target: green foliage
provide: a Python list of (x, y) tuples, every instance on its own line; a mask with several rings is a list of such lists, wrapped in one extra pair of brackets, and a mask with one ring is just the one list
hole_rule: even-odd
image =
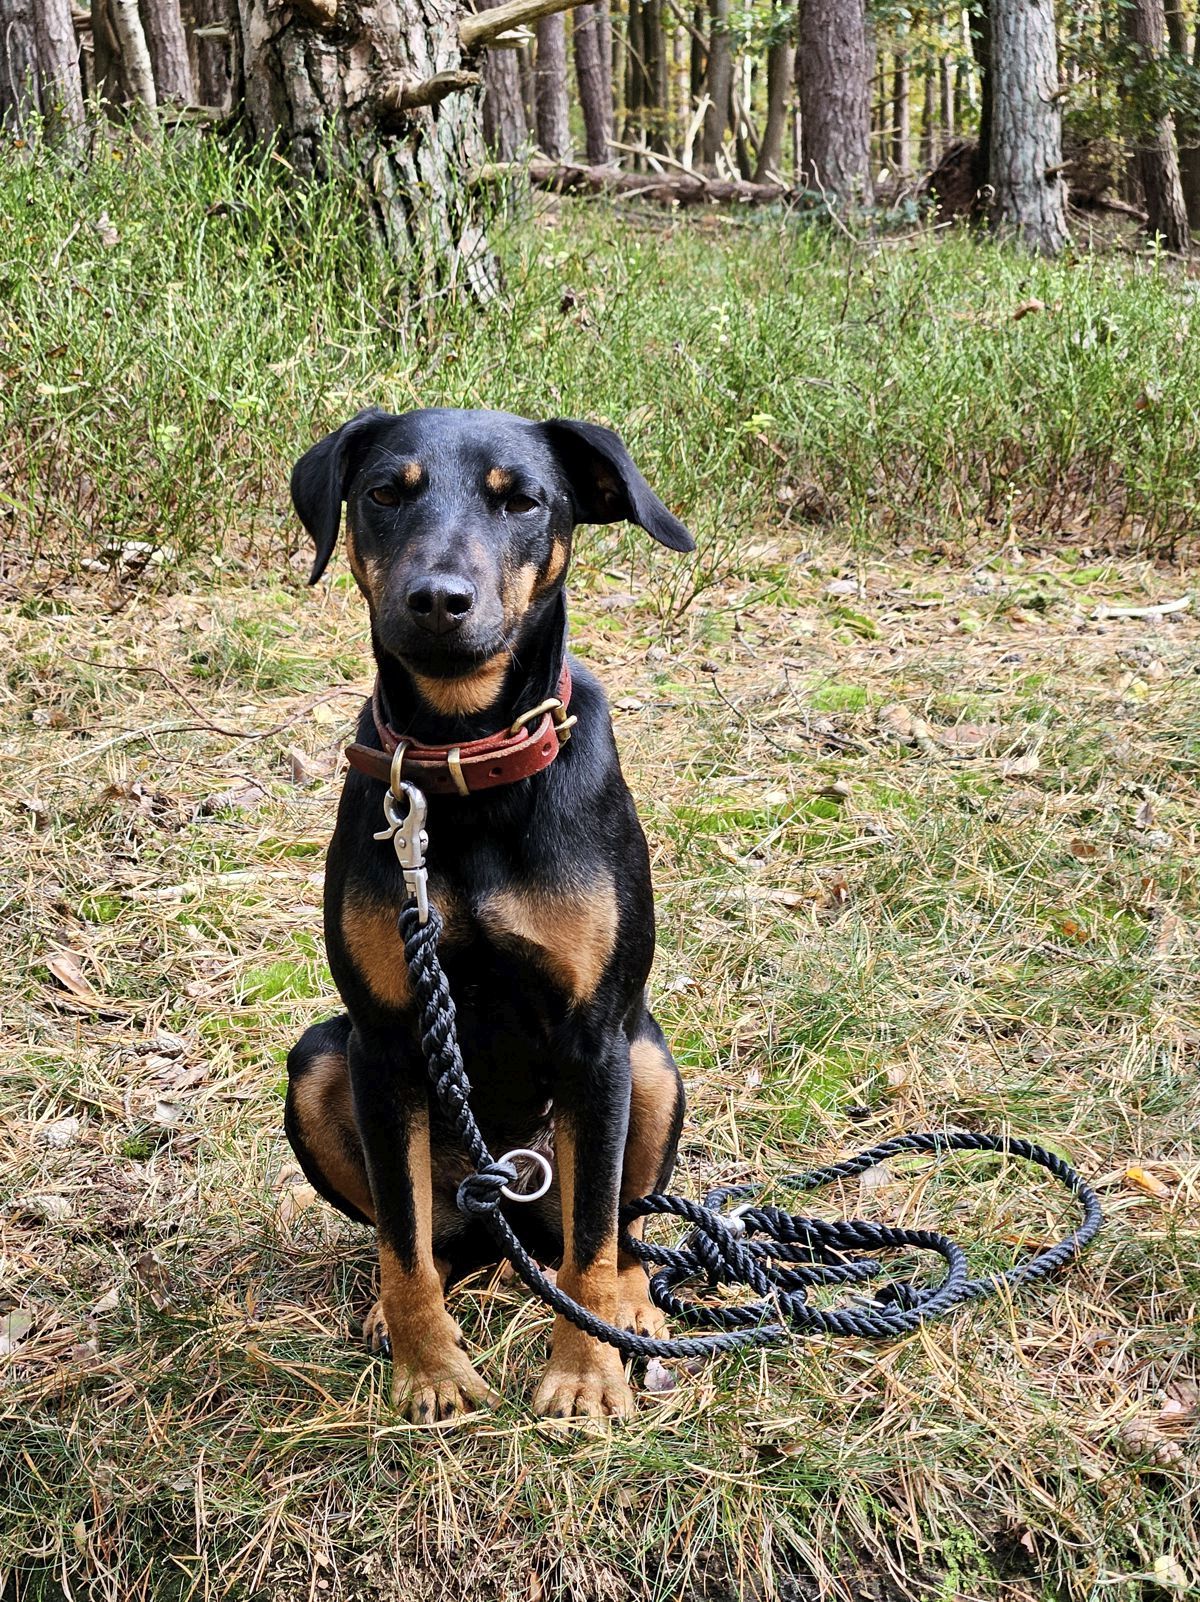
[[(1164, 268), (1096, 258), (1041, 265), (963, 237), (868, 250), (815, 224), (766, 215), (714, 232), (639, 226), (600, 209), (569, 209), (574, 223), (496, 223), (506, 288), (490, 305), (409, 303), (400, 277), (365, 231), (353, 193), (332, 183), (291, 188), (277, 163), (184, 135), (155, 154), (130, 140), (81, 171), (41, 149), (0, 166), (0, 286), (10, 308), (0, 409), (0, 538), (11, 558), (52, 570), (90, 560), (126, 571), (129, 540), (164, 553), (149, 574), (228, 567), (280, 574), (301, 540), (286, 496), (287, 465), (312, 438), (363, 405), (464, 404), (605, 418), (621, 428), (658, 488), (695, 523), (703, 548), (697, 565), (661, 565), (660, 607), (673, 612), (729, 566), (752, 525), (839, 521), (862, 543), (941, 544), (949, 528), (1056, 539), (1091, 517), (1102, 535), (1164, 548), (1196, 522), (1193, 405), (1200, 365), (1183, 288)], [(246, 638), (197, 646), (224, 651), (213, 672), (289, 672), (286, 652)], [(639, 570), (646, 542), (613, 530), (590, 549)], [(1034, 297), (1049, 310), (1013, 321), (1013, 309)], [(867, 626), (848, 610), (848, 635)]]

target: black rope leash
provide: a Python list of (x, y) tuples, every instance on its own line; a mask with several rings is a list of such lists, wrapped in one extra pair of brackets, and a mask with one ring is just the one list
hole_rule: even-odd
[[(415, 900), (408, 900), (399, 919), (431, 1089), (477, 1171), (462, 1181), (456, 1198), (460, 1211), (485, 1225), (524, 1283), (544, 1302), (587, 1333), (634, 1357), (681, 1358), (781, 1343), (792, 1333), (884, 1339), (904, 1334), (966, 1302), (1043, 1279), (1074, 1259), (1095, 1236), (1104, 1221), (1098, 1197), (1071, 1166), (1051, 1152), (1022, 1139), (964, 1132), (927, 1132), (898, 1136), (839, 1163), (783, 1177), (779, 1182), (802, 1193), (857, 1175), (897, 1154), (975, 1151), (1015, 1156), (1046, 1169), (1075, 1196), (1083, 1219), (1070, 1235), (1007, 1271), (971, 1279), (965, 1251), (946, 1236), (930, 1230), (893, 1228), (855, 1219), (832, 1222), (741, 1201), (757, 1193), (756, 1185), (725, 1186), (708, 1192), (703, 1205), (672, 1195), (651, 1194), (621, 1208), (621, 1248), (642, 1262), (650, 1275), (650, 1296), (655, 1305), (685, 1327), (706, 1323), (716, 1331), (666, 1340), (638, 1335), (601, 1320), (551, 1282), (525, 1250), (501, 1209), (502, 1194), (518, 1177), (514, 1163), (491, 1155), (469, 1106), (470, 1086), (457, 1041), (455, 1006), (436, 950), (443, 923), (434, 906), (423, 923)], [(930, 1251), (943, 1258), (947, 1271), (939, 1284), (923, 1288), (903, 1279), (882, 1284), (864, 1306), (824, 1309), (809, 1305), (808, 1294), (814, 1287), (863, 1284), (884, 1272), (875, 1257), (847, 1259), (847, 1254), (898, 1249)], [(693, 1225), (683, 1247), (654, 1246), (628, 1234), (629, 1223), (656, 1214), (669, 1214)], [(744, 1305), (707, 1306), (678, 1298), (676, 1288), (695, 1278), (712, 1285), (747, 1284), (757, 1299)], [(717, 1212), (731, 1200), (743, 1203), (731, 1213)]]

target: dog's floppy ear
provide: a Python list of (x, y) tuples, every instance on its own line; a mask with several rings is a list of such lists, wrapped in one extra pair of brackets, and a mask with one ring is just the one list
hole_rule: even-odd
[(380, 408), (367, 408), (339, 428), (316, 443), (296, 463), (291, 474), (291, 496), (299, 519), (313, 540), (316, 550), (309, 583), (314, 585), (323, 574), (335, 546), (341, 520), (341, 508), (357, 451), (379, 422), (391, 420)]
[(569, 481), (579, 523), (605, 523), (628, 519), (640, 526), (662, 544), (677, 551), (692, 551), (696, 544), (685, 526), (672, 514), (650, 488), (630, 456), (621, 438), (613, 431), (602, 426), (566, 419), (552, 419), (541, 425)]

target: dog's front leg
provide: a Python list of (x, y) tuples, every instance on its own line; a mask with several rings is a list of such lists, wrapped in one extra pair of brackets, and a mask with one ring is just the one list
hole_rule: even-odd
[(428, 1108), (425, 1092), (398, 1072), (395, 1053), (355, 1032), (350, 1039), (349, 1062), (355, 1107), (374, 1207), (380, 1266), (380, 1307), (393, 1359), (393, 1403), (416, 1423), (450, 1418), (479, 1403), (494, 1404), (498, 1399), (466, 1358), (460, 1330), (445, 1308), (442, 1275), (434, 1260), (432, 1234), (432, 1192)]
[[(554, 1119), (556, 1164), (560, 1186), (564, 1249), (558, 1284), (565, 1292), (606, 1322), (616, 1323), (618, 1311), (618, 1216), (620, 1181), (629, 1110), (630, 1064), (628, 1044), (622, 1039), (609, 1059), (580, 1073), (567, 1087), (561, 1106), (556, 1102)], [(542, 1416), (626, 1416), (633, 1408), (633, 1395), (625, 1377), (623, 1360), (615, 1348), (585, 1334), (561, 1315), (554, 1324), (550, 1362), (534, 1396), (534, 1410)]]

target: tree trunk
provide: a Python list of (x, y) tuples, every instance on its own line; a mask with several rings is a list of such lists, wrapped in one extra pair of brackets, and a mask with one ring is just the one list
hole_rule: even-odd
[[(484, 139), (490, 150), (503, 161), (511, 161), (527, 142), (528, 132), (522, 89), (520, 61), (516, 49), (502, 48), (488, 51), (483, 68), (482, 129)], [(415, 6), (415, 0), (384, 0), (389, 11), (394, 9), (407, 18), (409, 27), (420, 28), (420, 11), (409, 12), (409, 5)], [(451, 20), (454, 14), (450, 0), (437, 0)], [(481, 9), (490, 9), (502, 0), (481, 0)], [(436, 70), (443, 70), (440, 61)], [(424, 41), (426, 51), (430, 41)]]
[[(1182, 184), (1189, 223), (1193, 228), (1200, 227), (1200, 121), (1190, 116), (1185, 123), (1181, 115), (1179, 133), (1179, 152)], [(1200, 71), (1200, 20), (1198, 20), (1194, 36), (1192, 66)]]
[(110, 109), (126, 99), (125, 85), (121, 69), (120, 46), (113, 25), (108, 0), (90, 0), (93, 45), (92, 66), (95, 93)]
[(707, 73), (707, 92), (710, 102), (705, 115), (701, 143), (701, 164), (707, 170), (715, 170), (725, 133), (729, 123), (733, 73), (729, 0), (709, 0), (709, 43)]
[[(1144, 196), (1147, 234), (1162, 239), (1170, 251), (1186, 256), (1190, 248), (1190, 232), (1182, 185), (1173, 118), (1165, 103), (1141, 119), (1135, 147), (1135, 166)], [(1137, 0), (1123, 13), (1133, 47), (1142, 65), (1162, 59), (1166, 29), (1163, 0)]]
[[(254, 137), (277, 144), (298, 176), (353, 171), (392, 256), (403, 264), (414, 291), (467, 283), (481, 296), (491, 292), (495, 270), (475, 215), (466, 175), (484, 160), (475, 104), (465, 89), (405, 111), (399, 91), (405, 86), (428, 82), (438, 73), (461, 73), (463, 58), (458, 29), (461, 15), (450, 0), (373, 0), (334, 32), (327, 22), (310, 21), (315, 5), (302, 17), (298, 3), (282, 14), (270, 0), (238, 0), (245, 76), (245, 116)], [(488, 62), (512, 60), (511, 50), (490, 50)]]
[(69, 0), (35, 0), (35, 42), (41, 106), (47, 135), (53, 142), (70, 143), (79, 139), (85, 122), (85, 110), (78, 44)]
[(157, 109), (157, 96), (149, 52), (138, 9), (137, 0), (109, 0), (109, 10), (120, 53), (121, 69), (129, 99), (139, 115), (150, 118)]
[(662, 153), (668, 150), (666, 134), (669, 110), (668, 62), (662, 12), (662, 0), (644, 0), (643, 45), (645, 52), (645, 74), (647, 90), (645, 121), (647, 141), (651, 149)]
[(910, 167), (911, 115), (910, 110), (908, 57), (905, 51), (897, 51), (894, 58), (893, 93), (892, 147), (891, 153), (893, 164), (900, 175), (908, 174)]
[(17, 133), (22, 132), (29, 114), (39, 109), (36, 41), (32, 0), (0, 0), (0, 128)]
[(603, 165), (608, 161), (612, 128), (611, 53), (607, 0), (593, 0), (573, 12), (573, 38), (578, 91), (585, 133), (586, 157), (590, 165)]
[(1055, 25), (1052, 0), (991, 0), (991, 72), (989, 182), (992, 191), (991, 214), (995, 226), (1015, 232), (1030, 249), (1054, 256), (1068, 243), (1062, 163), (1061, 124)]
[(180, 11), (179, 0), (140, 0), (140, 17), (150, 58), (158, 101), (187, 106), (195, 99), (187, 42)]
[(943, 147), (952, 141), (955, 133), (954, 80), (953, 64), (948, 56), (942, 56), (939, 61), (941, 128)]
[[(980, 81), (979, 120), (975, 173), (977, 187), (981, 188), (990, 181), (993, 104), (993, 35), (990, 8), (991, 0), (983, 0), (978, 6), (963, 11), (964, 29), (969, 29), (967, 42), (979, 71)], [(960, 66), (960, 71), (969, 71), (965, 63)], [(967, 85), (969, 89), (971, 81), (968, 74)]]
[(800, 0), (798, 25), (797, 70), (801, 116), (803, 181), (810, 189), (819, 189), (833, 205), (869, 204), (873, 195), (869, 162), (869, 89), (871, 78), (871, 52), (868, 41), (864, 0)]
[(920, 163), (923, 171), (929, 172), (935, 164), (939, 150), (939, 142), (937, 130), (937, 97), (935, 80), (936, 62), (932, 57), (927, 57), (923, 77), (924, 85), (920, 150)]
[(568, 104), (565, 19), (561, 12), (541, 19), (537, 25), (537, 49), (535, 71), (536, 130), (538, 147), (547, 156), (556, 161), (567, 159), (570, 153), (569, 108)]
[(761, 183), (771, 178), (780, 179), (782, 172), (782, 146), (794, 65), (794, 48), (785, 38), (769, 46), (767, 58), (767, 114), (754, 179)]
[(232, 0), (192, 0), (192, 22), (195, 29), (227, 29), (225, 37), (216, 34), (192, 35), (193, 57), (193, 77), (200, 104), (222, 110), (230, 109), (240, 98), (240, 73), (236, 71), (241, 59), (241, 52), (237, 17)]
[(646, 109), (649, 97), (649, 86), (646, 73), (645, 30), (645, 10), (642, 0), (629, 0), (627, 16), (625, 62), (625, 114), (623, 133), (625, 142), (640, 145), (644, 142)]

